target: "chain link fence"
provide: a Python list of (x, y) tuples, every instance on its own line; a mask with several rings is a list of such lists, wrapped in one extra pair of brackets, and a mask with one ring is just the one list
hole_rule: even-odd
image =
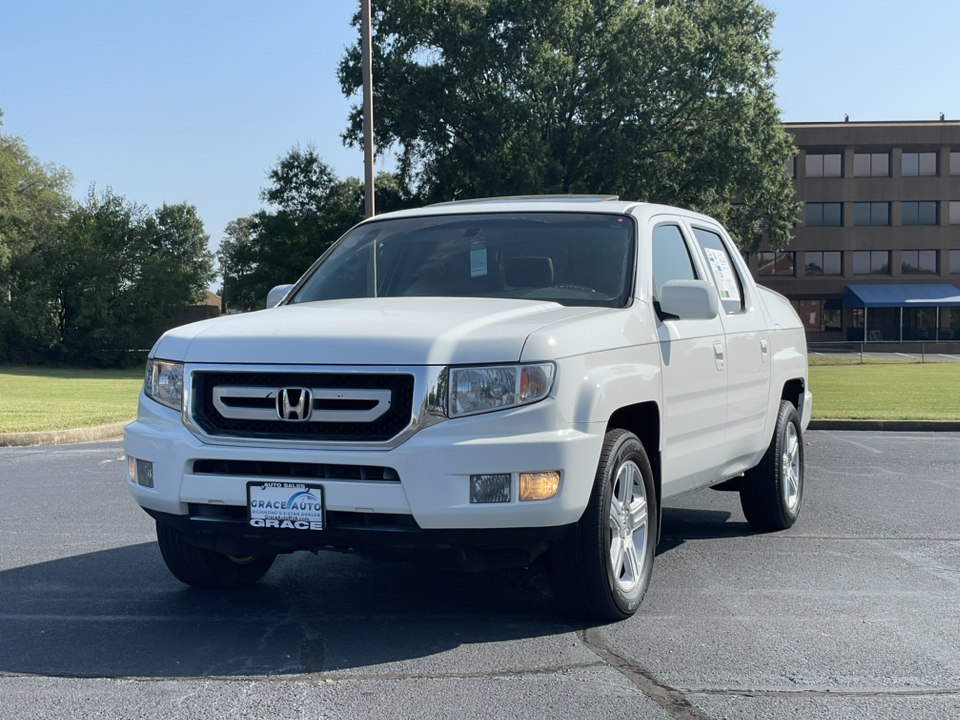
[(960, 362), (960, 348), (957, 343), (913, 342), (895, 343), (847, 342), (831, 342), (827, 343), (808, 343), (809, 361), (811, 365), (887, 364), (902, 364)]

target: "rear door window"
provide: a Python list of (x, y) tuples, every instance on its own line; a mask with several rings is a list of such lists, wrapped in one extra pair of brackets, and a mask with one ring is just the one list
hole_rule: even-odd
[(745, 303), (743, 285), (739, 273), (726, 245), (719, 234), (694, 226), (693, 231), (697, 241), (703, 252), (715, 285), (720, 295), (723, 308), (727, 314), (744, 311)]

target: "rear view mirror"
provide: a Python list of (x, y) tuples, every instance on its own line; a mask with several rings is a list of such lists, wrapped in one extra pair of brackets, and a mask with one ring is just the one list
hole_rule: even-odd
[(269, 309), (278, 305), (284, 298), (293, 286), (293, 284), (286, 284), (282, 285), (279, 285), (270, 290), (267, 297), (266, 308)]
[(679, 319), (713, 319), (719, 314), (720, 306), (716, 291), (710, 283), (702, 280), (673, 280), (665, 283), (661, 289), (659, 303), (661, 312)]

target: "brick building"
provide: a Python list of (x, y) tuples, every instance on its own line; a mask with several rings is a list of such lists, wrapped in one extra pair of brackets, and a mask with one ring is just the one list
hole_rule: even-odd
[(794, 178), (797, 200), (804, 203), (794, 239), (782, 253), (772, 253), (763, 247), (747, 259), (758, 281), (792, 299), (807, 327), (809, 341), (863, 340), (879, 342), (960, 340), (960, 218), (960, 121), (931, 122), (879, 122), (793, 123), (783, 126), (793, 137), (799, 152), (786, 169)]

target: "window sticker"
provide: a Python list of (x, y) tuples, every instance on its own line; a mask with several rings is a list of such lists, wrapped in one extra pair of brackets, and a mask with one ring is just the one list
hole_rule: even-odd
[(485, 277), (488, 272), (487, 251), (485, 247), (481, 246), (473, 246), (470, 252), (470, 266), (471, 278), (481, 277)]
[(721, 299), (725, 301), (741, 302), (739, 287), (728, 257), (724, 251), (710, 248), (703, 248), (716, 279)]

